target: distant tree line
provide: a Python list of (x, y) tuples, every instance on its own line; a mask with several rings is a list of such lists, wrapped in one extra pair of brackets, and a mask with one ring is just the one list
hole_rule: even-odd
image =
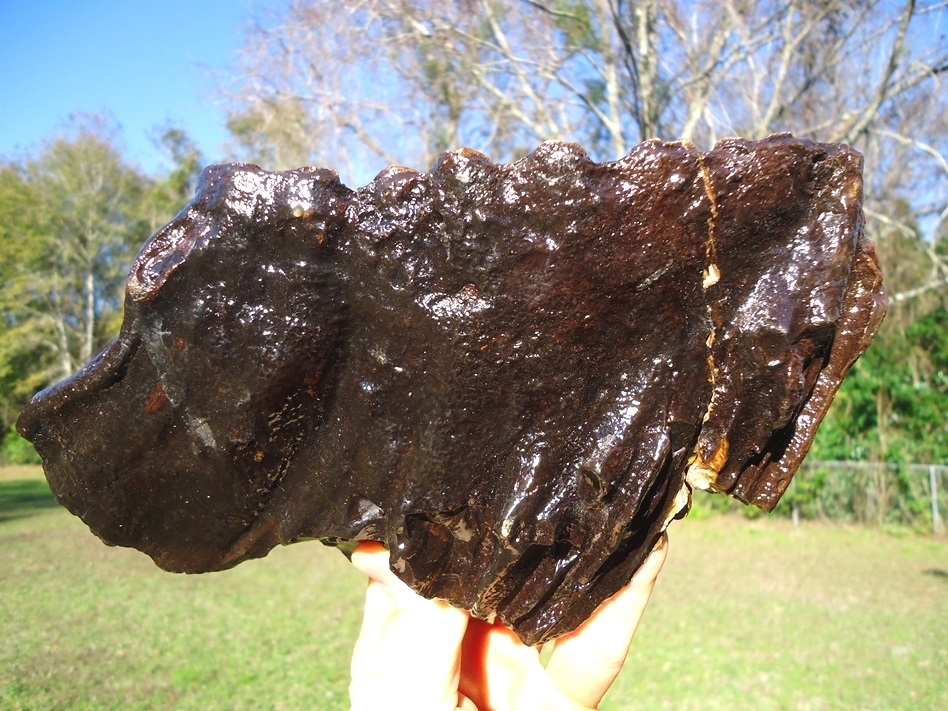
[(115, 337), (121, 324), (125, 278), (132, 258), (146, 239), (188, 201), (202, 160), (198, 152), (181, 129), (165, 129), (160, 140), (173, 167), (165, 176), (148, 176), (124, 158), (116, 129), (103, 117), (77, 115), (62, 133), (51, 138), (36, 154), (25, 159), (0, 163), (0, 425), (3, 436), (0, 457), (15, 464), (35, 460), (31, 447), (16, 435), (13, 426), (20, 409), (34, 392), (73, 373)]
[[(948, 462), (948, 94), (948, 2), (903, 0), (416, 0), (290, 0), (257, 19), (219, 92), (228, 109), (231, 157), (276, 169), (315, 163), (336, 168), (350, 182), (362, 183), (391, 162), (427, 170), (444, 150), (468, 145), (499, 161), (517, 159), (546, 139), (577, 141), (598, 161), (620, 157), (640, 140), (685, 138), (706, 149), (727, 134), (758, 138), (776, 132), (853, 145), (866, 156), (866, 233), (877, 245), (893, 307), (880, 335), (846, 380), (812, 450), (819, 459), (906, 462)], [(187, 202), (202, 159), (181, 130), (163, 136), (173, 168), (165, 175), (146, 175), (125, 160), (111, 126), (86, 118), (27, 158), (0, 163), (0, 421), (8, 460), (23, 446), (10, 432), (17, 412), (31, 392), (69, 373), (112, 338), (121, 319), (122, 282), (130, 260), (145, 238)]]

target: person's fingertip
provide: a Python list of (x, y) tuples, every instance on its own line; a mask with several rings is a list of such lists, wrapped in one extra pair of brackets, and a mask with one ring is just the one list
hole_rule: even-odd
[(378, 580), (383, 580), (388, 578), (390, 574), (389, 565), (389, 555), (387, 549), (380, 543), (376, 541), (367, 541), (359, 544), (351, 555), (351, 561), (354, 567), (371, 578)]
[(669, 545), (667, 533), (664, 533), (656, 543), (652, 550), (633, 575), (629, 585), (636, 586), (640, 586), (646, 584), (650, 586), (654, 584), (666, 561), (668, 554)]
[(380, 541), (370, 540), (359, 542), (354, 550), (354, 553), (370, 553), (377, 552), (380, 550), (386, 550), (383, 544)]

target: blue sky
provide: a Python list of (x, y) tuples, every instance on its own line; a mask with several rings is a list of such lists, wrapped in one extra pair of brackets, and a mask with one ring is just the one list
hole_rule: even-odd
[(128, 159), (150, 172), (162, 168), (163, 158), (152, 142), (158, 127), (170, 122), (187, 130), (210, 162), (224, 159), (222, 145), (226, 138), (223, 111), (214, 103), (212, 69), (226, 67), (240, 46), (242, 33), (254, 15), (275, 1), (257, 0), (0, 0), (0, 157), (11, 159), (36, 151), (74, 112), (109, 113), (121, 128)]

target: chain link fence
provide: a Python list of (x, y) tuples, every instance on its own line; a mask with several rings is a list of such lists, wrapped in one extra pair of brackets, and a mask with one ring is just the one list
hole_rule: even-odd
[(814, 518), (844, 520), (873, 525), (893, 523), (926, 529), (938, 535), (945, 533), (945, 518), (948, 513), (948, 465), (878, 463), (854, 461), (826, 461), (805, 459), (778, 507), (778, 511), (793, 518)]
[[(853, 461), (826, 461), (807, 459), (796, 474), (773, 514), (791, 518), (796, 523), (802, 520), (842, 521), (872, 526), (898, 525), (942, 536), (948, 536), (948, 465), (907, 464), (903, 465)], [(696, 503), (699, 509), (715, 511), (738, 511), (751, 518), (762, 515), (761, 510), (718, 495), (709, 495), (695, 491)]]

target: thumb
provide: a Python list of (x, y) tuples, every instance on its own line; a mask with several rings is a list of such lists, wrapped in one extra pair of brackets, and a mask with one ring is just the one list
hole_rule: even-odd
[(466, 613), (440, 601), (423, 599), (397, 578), (388, 567), (388, 552), (379, 543), (361, 543), (352, 556), (353, 565), (370, 577), (362, 628), (354, 650), (351, 668), (350, 700), (352, 711), (387, 709), (424, 709), (454, 711), (459, 705), (458, 686), (460, 667), (460, 647), (468, 619)]

